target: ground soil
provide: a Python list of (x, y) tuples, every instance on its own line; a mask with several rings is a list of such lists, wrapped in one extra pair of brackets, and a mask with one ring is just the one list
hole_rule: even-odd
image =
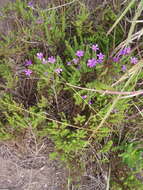
[[(8, 143), (1, 143), (0, 146), (0, 190), (2, 189), (9, 190), (66, 190), (67, 188), (67, 172), (65, 168), (59, 161), (55, 161), (48, 159), (48, 153), (37, 153), (31, 150), (33, 152), (28, 152), (23, 154), (21, 151), (17, 151), (15, 144), (15, 143), (10, 142)], [(48, 143), (49, 147), (45, 147), (47, 151), (51, 149), (51, 148)]]
[[(101, 173), (95, 175), (94, 173), (95, 165), (86, 168), (82, 175), (78, 173), (78, 171), (72, 174), (72, 171), (66, 168), (63, 163), (58, 160), (51, 160), (49, 157), (49, 153), (53, 152), (54, 148), (53, 143), (48, 139), (43, 140), (42, 144), (37, 144), (32, 140), (32, 136), (28, 139), (25, 139), (25, 143), (23, 140), (23, 144), (18, 143), (18, 141), (14, 141), (0, 142), (0, 190), (105, 190), (106, 186), (104, 180), (104, 176), (101, 176)], [(68, 181), (72, 177), (73, 181)], [(88, 161), (88, 157), (84, 159)]]

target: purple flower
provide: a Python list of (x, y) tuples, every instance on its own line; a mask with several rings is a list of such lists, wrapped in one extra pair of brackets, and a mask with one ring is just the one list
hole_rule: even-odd
[(88, 98), (87, 97), (87, 95), (80, 96), (84, 99)]
[(94, 44), (93, 46), (92, 44), (92, 50), (96, 52), (98, 50), (99, 50), (98, 44)]
[(81, 57), (84, 55), (84, 51), (80, 50), (79, 49), (76, 53), (76, 56)]
[(98, 58), (97, 63), (102, 63), (103, 61), (103, 59), (99, 59)]
[(118, 57), (113, 57), (113, 62), (118, 62), (120, 58)]
[(91, 99), (88, 103), (90, 106), (92, 103)]
[(74, 58), (73, 60), (74, 64), (78, 64), (78, 62), (79, 60)]
[(41, 60), (43, 59), (43, 53), (39, 52), (41, 53), (37, 53), (37, 58)]
[(26, 76), (30, 76), (32, 74), (32, 70), (28, 69), (27, 69), (23, 72), (25, 72)]
[(89, 59), (87, 65), (87, 66), (91, 68), (95, 66), (96, 66), (97, 62), (97, 60), (93, 58), (91, 59)]
[(52, 56), (48, 58), (48, 62), (51, 63), (53, 63), (53, 65), (56, 61), (56, 59)]
[(46, 61), (44, 57), (42, 60), (42, 64), (47, 64), (48, 63), (47, 59)]
[(27, 66), (32, 65), (32, 61), (30, 60), (26, 60), (25, 62), (25, 66)]
[(136, 57), (131, 57), (130, 61), (131, 61), (132, 64), (137, 64), (138, 60)]
[(103, 60), (105, 56), (105, 55), (100, 52), (101, 53), (97, 54), (99, 60)]
[(67, 65), (71, 65), (71, 62), (67, 62)]
[(119, 52), (119, 56), (124, 55), (126, 55), (126, 51), (124, 49)]
[(130, 53), (131, 52), (131, 48), (129, 47), (123, 49), (119, 52), (119, 56), (122, 55), (126, 55)]
[(129, 54), (131, 52), (131, 48), (129, 47), (127, 48), (126, 49), (126, 54)]
[(64, 70), (60, 68), (56, 68), (58, 69), (55, 69), (55, 71), (58, 75), (59, 74)]
[(126, 69), (127, 69), (125, 65), (122, 65), (122, 71), (126, 71)]
[(33, 1), (29, 1), (31, 2), (28, 2), (28, 7), (33, 8), (34, 8), (33, 5)]

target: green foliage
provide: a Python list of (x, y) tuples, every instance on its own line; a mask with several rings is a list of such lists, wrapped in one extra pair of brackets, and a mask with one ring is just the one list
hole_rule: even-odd
[(104, 144), (104, 147), (99, 151), (102, 153), (104, 153), (109, 152), (113, 144), (112, 140), (110, 140), (110, 142), (109, 140), (105, 146)]
[[(78, 162), (80, 157), (88, 147), (89, 143), (95, 142), (95, 151), (104, 157), (97, 161), (102, 164), (112, 162), (112, 157), (110, 161), (109, 155), (115, 151), (118, 152), (116, 156), (122, 158), (124, 164), (135, 171), (130, 173), (123, 180), (123, 184), (127, 188), (137, 189), (137, 186), (142, 189), (140, 182), (136, 178), (134, 174), (142, 170), (142, 149), (137, 144), (131, 143), (120, 148), (122, 141), (127, 141), (126, 136), (131, 133), (130, 137), (134, 138), (134, 131), (126, 118), (137, 113), (133, 107), (135, 101), (139, 111), (143, 104), (142, 97), (131, 99), (131, 97), (120, 98), (118, 92), (133, 91), (139, 88), (137, 84), (139, 80), (142, 80), (143, 74), (140, 68), (133, 76), (129, 69), (133, 67), (130, 62), (131, 55), (125, 55), (118, 64), (112, 61), (110, 55), (113, 50), (123, 39), (123, 33), (121, 27), (116, 27), (114, 35), (107, 36), (107, 31), (111, 25), (118, 18), (109, 6), (102, 14), (101, 22), (95, 26), (94, 22), (96, 18), (92, 19), (93, 15), (83, 4), (78, 3), (64, 9), (51, 9), (47, 11), (39, 8), (38, 6), (33, 9), (27, 6), (27, 2), (18, 0), (16, 2), (4, 10), (4, 13), (8, 17), (11, 12), (14, 12), (15, 18), (13, 24), (14, 25), (14, 31), (8, 34), (7, 36), (1, 35), (1, 41), (0, 41), (0, 139), (10, 139), (21, 135), (25, 130), (31, 130), (34, 131), (36, 137), (40, 141), (42, 138), (47, 137), (50, 138), (55, 144), (55, 152), (51, 154), (51, 158), (60, 157), (64, 162)], [(87, 66), (88, 60), (95, 58), (98, 58), (98, 54), (101, 51), (105, 56), (102, 63), (97, 63), (95, 67), (91, 68)], [(46, 64), (42, 64), (42, 61), (37, 58), (36, 53), (42, 52), (46, 61), (49, 57), (53, 56), (55, 58), (55, 63), (51, 63), (48, 60)], [(92, 44), (98, 44), (100, 51), (97, 52), (92, 51)], [(120, 79), (124, 75), (128, 77), (113, 87), (113, 84)], [(84, 51), (84, 56), (78, 58), (76, 53), (78, 50)], [(111, 189), (122, 189), (117, 183), (113, 183)], [(32, 69), (32, 74), (30, 76), (25, 75), (25, 69)], [(31, 60), (32, 64), (30, 66), (26, 66), (24, 64), (26, 60)], [(138, 120), (133, 120), (131, 125), (136, 126)], [(122, 64), (127, 66), (127, 71), (122, 70)], [(61, 73), (58, 73), (56, 71), (57, 68), (60, 68), (62, 71)], [(74, 63), (74, 59), (78, 59), (78, 63)], [(106, 92), (117, 92), (117, 94), (107, 93)], [(109, 110), (113, 104), (113, 110)], [(138, 130), (141, 134), (142, 130), (140, 128)], [(128, 86), (126, 82), (129, 78)], [(29, 84), (26, 87), (25, 84), (26, 82)], [(95, 92), (93, 89), (101, 92)], [(67, 62), (72, 62), (68, 65)], [(117, 100), (114, 106), (115, 100)], [(23, 95), (22, 92), (26, 93)]]
[(141, 181), (136, 178), (136, 176), (131, 174), (132, 175), (130, 175), (126, 178), (122, 179), (123, 183), (122, 185), (116, 184), (118, 183), (113, 182), (111, 189), (112, 190), (116, 189), (117, 190), (121, 190), (126, 189), (131, 190), (135, 189), (133, 190), (143, 190), (143, 186)]
[[(120, 149), (117, 149), (123, 152), (118, 155), (122, 158), (122, 162), (123, 162), (125, 167), (129, 166), (128, 167), (128, 172), (124, 173), (124, 177), (121, 177), (120, 179), (120, 183), (118, 184), (114, 181), (112, 181), (112, 189), (114, 190), (115, 188), (118, 190), (127, 189), (131, 190), (133, 189), (137, 190), (141, 189), (141, 190), (143, 189), (142, 180), (142, 175), (143, 163), (142, 154), (143, 150), (140, 143), (136, 142), (129, 142), (131, 143), (124, 144), (118, 147)], [(126, 169), (127, 171), (127, 168)]]
[(137, 144), (137, 143), (130, 143), (123, 147), (124, 148), (124, 152), (120, 155), (122, 158), (124, 163), (125, 162), (128, 166), (128, 167), (133, 169), (137, 172), (141, 171), (143, 168), (143, 161), (142, 157), (143, 149), (139, 146), (142, 146)]
[(86, 131), (82, 130), (75, 130), (71, 131), (66, 123), (67, 122), (62, 122), (64, 123), (60, 125), (57, 123), (53, 122), (53, 124), (48, 125), (45, 130), (47, 133), (52, 139), (55, 144), (55, 147), (57, 151), (57, 153), (55, 152), (51, 154), (51, 158), (57, 158), (60, 152), (61, 159), (65, 162), (72, 161), (72, 160), (78, 151), (79, 151), (84, 147), (88, 144), (87, 143), (86, 139), (85, 139), (87, 135)]

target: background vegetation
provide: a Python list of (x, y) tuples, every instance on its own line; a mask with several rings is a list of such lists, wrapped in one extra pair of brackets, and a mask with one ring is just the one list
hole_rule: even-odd
[(65, 1), (60, 5), (49, 6), (48, 8), (44, 9), (31, 2), (17, 0), (16, 2), (7, 6), (2, 12), (1, 20), (9, 19), (11, 30), (0, 33), (0, 137), (2, 140), (23, 139), (27, 131), (31, 130), (35, 134), (37, 142), (42, 142), (45, 137), (51, 139), (55, 146), (55, 150), (51, 155), (52, 159), (60, 158), (68, 167), (72, 168), (73, 174), (78, 171), (78, 175), (91, 165), (94, 169), (94, 176), (100, 173), (106, 184), (106, 189), (121, 190), (139, 190), (143, 189), (142, 166), (143, 168), (142, 150), (142, 114), (143, 98), (142, 94), (143, 76), (142, 68), (143, 64), (142, 57), (142, 19), (143, 1), (116, 1), (109, 3), (101, 3), (94, 9), (82, 1)]

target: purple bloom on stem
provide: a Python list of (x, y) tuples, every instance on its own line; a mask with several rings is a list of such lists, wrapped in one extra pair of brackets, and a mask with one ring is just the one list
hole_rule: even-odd
[(113, 62), (118, 62), (119, 61), (119, 57), (113, 57)]
[(56, 68), (58, 69), (55, 69), (55, 71), (58, 75), (59, 74), (64, 70), (60, 68)]
[(71, 62), (67, 62), (67, 65), (71, 65)]
[(101, 53), (97, 54), (98, 58), (97, 62), (100, 63), (102, 63), (105, 56), (105, 55), (100, 52)]
[(32, 74), (32, 70), (28, 69), (24, 71), (26, 75), (26, 76), (30, 76)]
[(126, 55), (130, 53), (131, 52), (131, 48), (129, 47), (122, 49), (119, 53), (119, 55)]
[(132, 64), (137, 64), (138, 60), (136, 57), (131, 57), (131, 60), (130, 60)]
[(122, 65), (122, 71), (126, 71), (126, 69), (127, 69), (125, 65)]
[(92, 103), (91, 99), (88, 103), (90, 106)]
[(84, 99), (88, 98), (87, 97), (87, 95), (80, 96)]
[(105, 55), (100, 52), (101, 53), (97, 54), (99, 60), (103, 60), (105, 56)]
[(32, 65), (32, 61), (30, 60), (26, 60), (25, 62), (25, 66), (27, 66)]
[(74, 58), (73, 60), (74, 64), (78, 64), (78, 62), (79, 60)]
[(131, 52), (131, 48), (129, 47), (127, 48), (126, 49), (126, 54), (129, 54)]
[(92, 44), (92, 50), (96, 52), (98, 50), (99, 50), (98, 44), (94, 44), (93, 46)]
[(80, 57), (84, 56), (84, 51), (80, 50), (79, 49), (76, 53), (76, 56)]
[(99, 59), (98, 58), (97, 63), (102, 63), (103, 61), (103, 59)]
[(124, 55), (125, 55), (125, 53), (124, 49), (122, 50), (120, 50), (119, 55), (119, 56)]
[(44, 57), (42, 60), (42, 64), (47, 64), (48, 63), (47, 59), (46, 61)]
[(52, 56), (48, 58), (48, 62), (51, 63), (53, 63), (53, 65), (56, 61), (56, 59)]
[(39, 52), (41, 53), (37, 53), (37, 58), (41, 60), (43, 59), (43, 53)]
[(29, 1), (31, 2), (28, 2), (28, 7), (33, 8), (34, 8), (33, 5), (33, 1)]
[(95, 66), (96, 66), (97, 62), (97, 60), (93, 58), (91, 59), (89, 59), (87, 65), (87, 66), (91, 68)]

